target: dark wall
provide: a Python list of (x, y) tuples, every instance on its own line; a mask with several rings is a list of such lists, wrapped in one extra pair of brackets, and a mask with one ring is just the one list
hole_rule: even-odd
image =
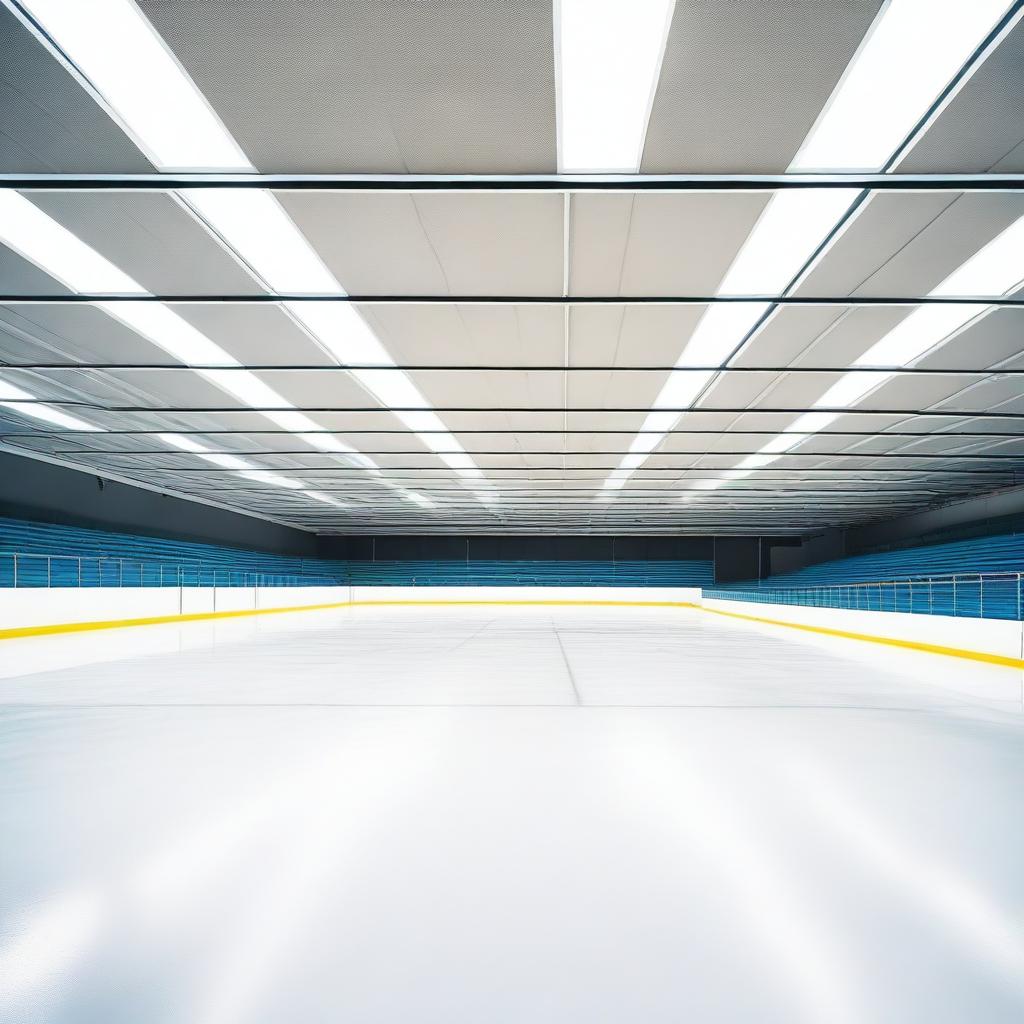
[(119, 483), (30, 458), (0, 453), (0, 517), (97, 528), (171, 539), (220, 544), (282, 554), (312, 556), (316, 554), (315, 535), (210, 506)]
[(324, 558), (373, 561), (416, 560), (509, 560), (549, 561), (709, 560), (713, 559), (713, 541), (709, 538), (673, 537), (530, 536), (391, 536), (337, 537), (319, 537), (317, 553)]
[(714, 570), (716, 583), (732, 583), (759, 579), (767, 574), (770, 545), (761, 537), (719, 537), (714, 539)]

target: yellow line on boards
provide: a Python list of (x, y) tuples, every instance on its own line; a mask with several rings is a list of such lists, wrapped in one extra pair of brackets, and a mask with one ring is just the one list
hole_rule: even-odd
[(582, 600), (566, 599), (562, 600), (528, 599), (521, 600), (509, 599), (480, 599), (474, 600), (442, 599), (432, 599), (418, 600), (414, 599), (382, 600), (354, 600), (352, 606), (517, 606), (599, 606), (622, 607), (697, 607), (693, 602), (596, 600)]
[(6, 639), (139, 626), (235, 618), (290, 612), (297, 612), (346, 607), (350, 602), (340, 602), (290, 607), (252, 609), (229, 611), (194, 613), (114, 620), (107, 620), (0, 629), (0, 640)]
[(884, 637), (833, 628), (817, 626), (723, 610), (702, 605), (702, 610), (717, 615), (765, 624), (788, 627), (798, 630), (847, 639), (852, 639), (890, 646), (943, 655), (1014, 668), (1024, 668), (1024, 659), (986, 653), (915, 641)]
[(494, 605), (656, 607), (697, 607), (689, 602), (552, 600), (360, 600), (288, 607), (195, 613), (73, 623), (67, 623), (0, 629), (0, 640), (141, 626), (225, 619), (291, 612), (300, 612), (362, 606), (449, 606)]

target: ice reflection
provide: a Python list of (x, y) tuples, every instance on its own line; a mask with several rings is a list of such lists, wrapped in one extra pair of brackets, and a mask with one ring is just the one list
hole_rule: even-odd
[(862, 805), (818, 763), (793, 761), (787, 774), (792, 787), (806, 802), (813, 815), (841, 841), (844, 850), (887, 881), (901, 898), (909, 897), (946, 927), (948, 939), (964, 945), (969, 953), (981, 957), (986, 964), (996, 969), (1024, 995), (1024, 922), (1010, 917), (976, 881), (943, 862), (937, 851), (912, 844), (896, 823), (888, 823)]

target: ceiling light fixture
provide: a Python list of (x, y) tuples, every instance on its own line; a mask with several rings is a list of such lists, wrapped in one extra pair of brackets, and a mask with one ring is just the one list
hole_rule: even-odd
[[(884, 166), (942, 91), (988, 37), (1012, 5), (1003, 0), (985, 0), (975, 5), (949, 0), (900, 0), (885, 5), (790, 167), (790, 172), (878, 170)], [(857, 199), (858, 189), (778, 191), (771, 199), (719, 286), (719, 294), (784, 294)], [(743, 309), (729, 315), (729, 304), (710, 307), (699, 322), (677, 365), (702, 365), (727, 361), (762, 317), (766, 309)]]
[(36, 396), (0, 378), (0, 406), (22, 415), (55, 425), (67, 429), (94, 432), (104, 432), (105, 428), (91, 424), (40, 402)]
[(132, 0), (20, 0), (21, 4), (107, 102), (121, 122), (158, 166), (166, 170), (252, 170), (253, 168), (197, 88)]
[(556, 67), (558, 72), (560, 153), (559, 168), (564, 172), (635, 172), (639, 168), (649, 112), (657, 84), (675, 0), (634, 0), (628, 4), (617, 0), (561, 0), (556, 5)]

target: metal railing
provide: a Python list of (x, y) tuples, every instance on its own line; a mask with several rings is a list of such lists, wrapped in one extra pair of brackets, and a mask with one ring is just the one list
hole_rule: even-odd
[(709, 598), (752, 602), (854, 610), (877, 611), (1015, 620), (1024, 619), (1024, 572), (946, 575), (894, 581), (879, 581), (805, 587), (775, 587), (768, 584), (754, 589), (704, 588), (703, 595)]
[(234, 569), (202, 563), (176, 563), (101, 556), (71, 556), (0, 551), (0, 587), (35, 588), (81, 587), (286, 587), (324, 585), (341, 585), (345, 582), (333, 576), (296, 573), (271, 573), (259, 571)]

